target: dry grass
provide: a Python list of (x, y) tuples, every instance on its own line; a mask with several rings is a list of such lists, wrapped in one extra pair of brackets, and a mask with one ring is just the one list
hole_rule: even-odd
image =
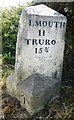
[(3, 85), (3, 109), (5, 117), (6, 120), (14, 119), (17, 120), (17, 119), (22, 120), (74, 120), (74, 102), (73, 104), (71, 99), (72, 99), (74, 98), (70, 98), (69, 94), (74, 94), (70, 92), (68, 92), (68, 90), (71, 91), (73, 90), (69, 90), (73, 88), (69, 88), (63, 89), (66, 91), (63, 91), (63, 95), (59, 99), (54, 101), (50, 104), (49, 104), (46, 106), (45, 107), (43, 110), (34, 116), (30, 116), (25, 109), (22, 108), (18, 100), (17, 99), (12, 97), (6, 93), (6, 86), (4, 87)]
[(64, 83), (64, 86), (61, 86), (61, 93), (60, 97), (61, 95), (60, 99), (56, 100), (50, 104), (49, 104), (46, 106), (45, 107), (43, 110), (34, 116), (30, 116), (25, 109), (22, 108), (19, 102), (16, 98), (14, 98), (7, 94), (6, 90), (6, 86), (5, 81), (7, 76), (13, 72), (13, 68), (12, 70), (8, 65), (4, 64), (3, 65), (3, 80), (0, 81), (0, 86), (2, 87), (3, 93), (2, 97), (3, 99), (3, 109), (5, 117), (5, 120), (11, 120), (9, 119), (15, 120), (13, 119), (18, 120), (16, 119), (21, 120), (74, 120), (74, 88), (71, 86), (66, 86)]

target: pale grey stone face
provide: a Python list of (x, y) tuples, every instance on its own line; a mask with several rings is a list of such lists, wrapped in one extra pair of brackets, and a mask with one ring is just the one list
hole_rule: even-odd
[(64, 46), (64, 39), (66, 24), (66, 18), (62, 15), (55, 11), (50, 8), (49, 8), (44, 5), (36, 5), (38, 6), (27, 7), (22, 13), (20, 21), (18, 36), (17, 41), (17, 45), (16, 50), (17, 48), (16, 63), (16, 74), (18, 82), (25, 80), (28, 77), (34, 73), (38, 73), (47, 76), (52, 77), (55, 72), (57, 72), (57, 78), (61, 76), (61, 72), (60, 68), (62, 67), (63, 58)]
[(7, 87), (9, 94), (10, 94), (17, 97), (20, 101), (21, 105), (26, 108), (28, 112), (32, 115), (38, 112), (39, 112), (39, 110), (43, 109), (45, 104), (49, 101), (49, 102), (53, 100), (57, 97), (59, 96), (60, 89), (59, 91), (60, 86), (62, 70), (63, 58), (65, 39), (66, 21), (66, 17), (62, 15), (50, 8), (44, 5), (36, 5), (38, 6), (33, 6), (25, 8), (22, 13), (21, 16), (19, 24), (19, 28), (18, 32), (16, 48), (16, 57), (15, 70), (15, 74), (12, 75), (8, 77), (7, 86)]

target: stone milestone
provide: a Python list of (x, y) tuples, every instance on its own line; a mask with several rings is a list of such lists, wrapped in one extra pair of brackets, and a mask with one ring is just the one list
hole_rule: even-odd
[(52, 9), (46, 6), (41, 4), (41, 5), (32, 6), (30, 7), (26, 7), (23, 11), (21, 15), (19, 23), (19, 27), (17, 39), (16, 48), (16, 54), (15, 73), (14, 71), (13, 75), (10, 75), (7, 80), (7, 89), (9, 93), (10, 94), (14, 96), (19, 100), (20, 100), (21, 105), (28, 111), (30, 115), (32, 115), (38, 112), (42, 109), (43, 109), (46, 103), (52, 101), (59, 96), (61, 79), (63, 62), (63, 57), (65, 40), (66, 22), (66, 17)]

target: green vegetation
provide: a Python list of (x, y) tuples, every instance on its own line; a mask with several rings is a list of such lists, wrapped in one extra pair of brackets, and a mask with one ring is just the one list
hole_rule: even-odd
[[(73, 45), (74, 35), (74, 6), (73, 8), (74, 3), (43, 3), (51, 7), (61, 13), (67, 16), (67, 30), (65, 42), (66, 42), (65, 48), (64, 59), (64, 63), (62, 79), (61, 92), (61, 96), (60, 100), (56, 102), (56, 101), (50, 105), (46, 106), (44, 110), (36, 116), (35, 115), (34, 120), (35, 120), (35, 118), (39, 120), (58, 120), (73, 120), (74, 116), (74, 105), (73, 100), (74, 102), (74, 98), (73, 77), (74, 72), (73, 63), (73, 59), (74, 61), (73, 54), (74, 54), (73, 51), (74, 43)], [(15, 62), (15, 52), (16, 46), (17, 34), (19, 21), (20, 15), (22, 11), (23, 7), (15, 8), (14, 7), (10, 9), (4, 9), (2, 12), (2, 43), (3, 65), (3, 75), (4, 79), (12, 72), (14, 67), (13, 66)], [(18, 109), (14, 107), (13, 106), (13, 110), (14, 110), (14, 108), (17, 113)], [(10, 100), (12, 101), (13, 100), (9, 98), (9, 100)], [(15, 113), (14, 111), (13, 115)], [(8, 113), (7, 113), (5, 114), (10, 114)], [(36, 2), (35, 4), (37, 4)]]
[(23, 7), (15, 8), (14, 7), (9, 9), (4, 9), (2, 12), (2, 51), (3, 57), (5, 61), (6, 62), (10, 64), (14, 64), (15, 62), (15, 52), (16, 46), (17, 34), (19, 21), (20, 15), (22, 11)]

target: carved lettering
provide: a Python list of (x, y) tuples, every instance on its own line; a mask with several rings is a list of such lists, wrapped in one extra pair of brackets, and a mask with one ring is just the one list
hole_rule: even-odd
[(29, 20), (29, 26), (34, 26), (34, 23), (33, 25), (31, 20)]
[(24, 39), (27, 41), (27, 45), (29, 45), (29, 41), (31, 41), (31, 39)]
[(41, 26), (41, 21), (36, 21), (36, 26)]
[(60, 24), (60, 28), (65, 28), (65, 22), (61, 22)]
[(42, 45), (44, 44), (44, 39), (39, 39), (39, 44)]
[(51, 27), (53, 26), (53, 21), (50, 22), (50, 20), (48, 26)]
[[(42, 36), (44, 37), (45, 36), (47, 31), (42, 28), (38, 30), (38, 35), (39, 37), (40, 35), (41, 39), (40, 38), (38, 39), (24, 39), (26, 40), (26, 44), (29, 45), (29, 44), (39, 46), (37, 45), (40, 45), (44, 47), (39, 47), (41, 48), (37, 47), (39, 48), (34, 48), (34, 51), (37, 55), (37, 53), (41, 53), (45, 52), (48, 53), (49, 51), (49, 47), (47, 46), (51, 45), (55, 45), (56, 44), (56, 40), (52, 39), (53, 40), (47, 39), (42, 39)], [(65, 22), (61, 22), (51, 21), (44, 21), (46, 20), (42, 21), (39, 21), (35, 20), (37, 21), (29, 20), (29, 26), (34, 26), (32, 27), (37, 26), (40, 28), (41, 27), (45, 27), (43, 28), (47, 27), (51, 27), (60, 28), (64, 28), (65, 26)], [(45, 48), (44, 46), (45, 45)]]
[(55, 45), (56, 44), (56, 40), (43, 39), (24, 39), (28, 42), (26, 42), (28, 46), (30, 44), (33, 45)]
[(52, 45), (55, 45), (57, 43), (55, 42), (57, 41), (53, 40), (51, 41)]
[(45, 36), (45, 30), (39, 30), (39, 36)]
[(50, 41), (51, 40), (47, 39), (46, 38), (45, 45), (50, 45)]
[(65, 28), (65, 22), (61, 22), (51, 21), (44, 21), (46, 20), (42, 21), (37, 21), (29, 20), (29, 26), (38, 26), (43, 27), (41, 26), (46, 27), (50, 27), (61, 28)]
[(47, 26), (47, 22), (45, 21), (43, 21), (42, 24), (45, 28)]
[(32, 45), (38, 45), (37, 40), (38, 39), (32, 39)]

